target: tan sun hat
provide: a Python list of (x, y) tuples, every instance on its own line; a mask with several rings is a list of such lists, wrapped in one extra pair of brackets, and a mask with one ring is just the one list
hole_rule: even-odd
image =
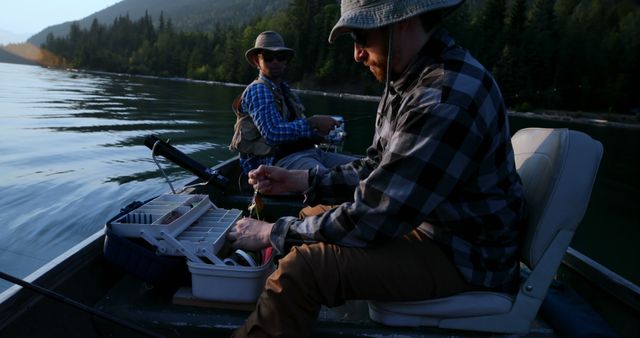
[(329, 37), (329, 42), (332, 43), (340, 36), (354, 29), (371, 29), (380, 27), (404, 20), (413, 16), (435, 10), (455, 7), (461, 4), (465, 0), (341, 0), (341, 16), (338, 22), (334, 26)]
[(295, 54), (294, 50), (285, 46), (284, 41), (280, 34), (276, 32), (272, 31), (264, 31), (258, 35), (255, 41), (254, 47), (246, 51), (245, 56), (246, 59), (249, 64), (254, 65), (252, 61), (253, 55), (258, 53), (263, 50), (266, 50), (274, 52), (286, 52), (288, 55), (288, 59), (291, 59)]

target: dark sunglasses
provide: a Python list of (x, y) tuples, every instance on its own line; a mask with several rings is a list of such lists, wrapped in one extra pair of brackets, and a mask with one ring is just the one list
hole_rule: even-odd
[(366, 45), (367, 41), (364, 31), (360, 30), (353, 30), (349, 33), (355, 44), (356, 44), (361, 47), (363, 47)]
[(274, 61), (274, 59), (278, 60), (280, 62), (284, 62), (288, 60), (288, 54), (283, 52), (278, 52), (280, 53), (261, 53), (262, 57), (265, 62), (269, 63)]

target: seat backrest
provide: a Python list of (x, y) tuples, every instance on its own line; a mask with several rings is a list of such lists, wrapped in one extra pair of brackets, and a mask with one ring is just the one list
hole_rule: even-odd
[(529, 210), (529, 223), (521, 252), (522, 261), (533, 269), (558, 232), (562, 230), (574, 232), (585, 213), (603, 151), (601, 143), (581, 132), (565, 129), (526, 128), (518, 131), (512, 138), (517, 170), (523, 182), (525, 199)]

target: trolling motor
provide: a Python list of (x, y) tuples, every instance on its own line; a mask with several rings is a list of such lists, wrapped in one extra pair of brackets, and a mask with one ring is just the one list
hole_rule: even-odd
[(191, 158), (168, 143), (159, 139), (154, 135), (150, 135), (145, 138), (144, 143), (147, 147), (153, 151), (153, 155), (161, 155), (172, 162), (192, 173), (207, 183), (211, 182), (219, 187), (224, 188), (229, 183), (229, 179), (225, 177), (217, 170), (205, 166)]

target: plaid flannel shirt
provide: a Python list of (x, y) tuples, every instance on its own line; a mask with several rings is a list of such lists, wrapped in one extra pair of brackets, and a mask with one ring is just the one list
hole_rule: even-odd
[[(268, 144), (274, 146), (297, 141), (299, 138), (311, 138), (314, 132), (305, 119), (303, 118), (290, 121), (283, 119), (276, 106), (276, 102), (273, 95), (272, 90), (281, 90), (284, 97), (288, 96), (296, 102), (300, 104), (300, 98), (291, 91), (287, 83), (281, 82), (280, 87), (261, 74), (259, 76), (271, 89), (261, 83), (256, 83), (248, 87), (244, 92), (242, 96), (241, 107), (242, 111), (247, 112), (253, 120), (260, 133)], [(247, 154), (240, 154), (240, 160), (241, 166), (245, 174), (262, 164), (267, 165), (273, 165), (275, 162), (275, 156), (255, 156)]]
[(390, 84), (386, 105), (379, 105), (374, 139), (364, 158), (329, 171), (309, 170), (310, 187), (305, 193), (307, 203), (342, 204), (326, 213), (301, 220), (291, 217), (282, 218), (275, 222), (271, 235), (271, 241), (277, 251), (284, 249), (285, 241), (311, 242), (318, 241), (353, 247), (368, 247), (387, 242), (417, 228), (425, 230), (451, 259), (470, 284), (500, 291), (514, 291), (517, 286), (519, 269), (518, 254), (525, 212), (522, 185), (516, 170), (506, 111), (500, 91), (491, 75), (467, 51), (456, 45), (444, 29), (438, 29), (401, 76)]

